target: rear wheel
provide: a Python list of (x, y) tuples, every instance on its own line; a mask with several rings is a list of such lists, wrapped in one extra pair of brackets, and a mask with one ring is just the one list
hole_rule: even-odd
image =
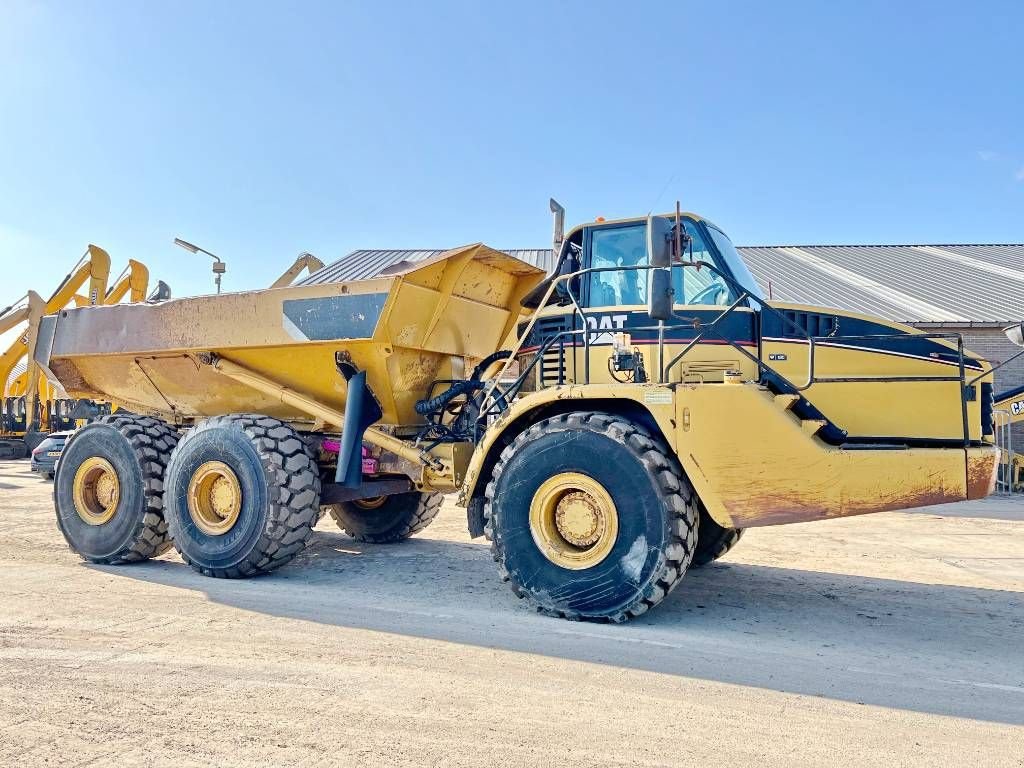
[(745, 529), (723, 527), (717, 523), (702, 510), (700, 522), (700, 533), (692, 562), (690, 567), (698, 567), (706, 565), (722, 557), (738, 543)]
[(674, 456), (641, 427), (622, 418), (602, 413), (572, 413), (541, 421), (517, 437), (502, 453), (486, 490), (485, 516), (494, 554), (502, 576), (519, 596), (530, 600), (542, 612), (569, 618), (621, 621), (641, 614), (660, 602), (678, 583), (689, 564), (696, 544), (698, 521), (696, 499)]
[(372, 543), (391, 543), (404, 540), (426, 528), (434, 519), (440, 510), (443, 500), (443, 494), (411, 492), (327, 505), (327, 510), (338, 527), (357, 540)]
[(288, 562), (305, 547), (319, 514), (320, 477), (310, 449), (294, 429), (276, 419), (258, 415), (230, 415), (211, 418), (186, 433), (171, 456), (166, 475), (168, 521), (175, 546), (186, 563), (207, 576), (232, 578), (245, 577), (272, 571)]
[(144, 560), (165, 552), (170, 546), (168, 528), (164, 515), (164, 470), (178, 434), (165, 423), (153, 418), (131, 415), (111, 415), (85, 426), (68, 439), (56, 468), (54, 494), (58, 526), (72, 550), (90, 562), (110, 564)]

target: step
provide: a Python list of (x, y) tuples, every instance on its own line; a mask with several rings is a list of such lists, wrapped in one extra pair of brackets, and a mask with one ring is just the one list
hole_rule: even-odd
[(829, 423), (825, 420), (810, 419), (806, 420), (801, 420), (801, 427), (808, 435), (813, 436), (815, 435)]
[(801, 399), (801, 395), (791, 394), (779, 394), (774, 396), (774, 403), (784, 410), (791, 410)]

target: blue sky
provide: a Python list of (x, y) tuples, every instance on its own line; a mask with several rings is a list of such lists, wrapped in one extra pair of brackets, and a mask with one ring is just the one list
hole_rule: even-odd
[(481, 240), (497, 247), (545, 246), (551, 236), (547, 200), (552, 194), (567, 206), (569, 223), (671, 208), (676, 198), (722, 225), (738, 244), (845, 242), (1024, 242), (1024, 57), (1020, 53), (1024, 6), (1019, 3), (833, 2), (799, 3), (489, 3), (31, 2), (0, 0), (0, 281), (3, 304), (31, 286), (48, 294), (91, 241), (109, 249), (117, 270), (130, 256), (144, 261), (180, 295), (211, 290), (208, 261), (171, 246), (176, 235), (215, 251), (229, 263), (225, 289), (264, 287), (303, 249), (329, 261), (357, 247), (443, 247)]

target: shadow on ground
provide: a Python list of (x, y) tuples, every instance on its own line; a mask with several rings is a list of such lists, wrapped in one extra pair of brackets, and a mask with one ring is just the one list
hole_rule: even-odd
[(242, 609), (343, 627), (372, 630), (610, 665), (897, 708), (1005, 722), (1024, 723), (1024, 607), (1022, 593), (908, 582), (726, 562), (690, 572), (673, 594), (647, 616), (621, 626), (568, 622), (536, 615), (500, 581), (486, 545), (419, 538), (392, 547), (360, 544), (341, 534), (317, 531), (309, 549), (293, 564), (267, 577), (238, 581), (203, 578), (176, 559), (103, 569), (112, 574), (205, 593), (212, 601)]

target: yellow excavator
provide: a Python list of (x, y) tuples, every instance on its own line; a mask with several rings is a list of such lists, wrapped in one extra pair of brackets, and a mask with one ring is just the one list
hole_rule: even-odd
[(301, 272), (306, 269), (310, 275), (324, 267), (324, 263), (318, 258), (312, 254), (307, 252), (302, 252), (296, 259), (294, 263), (271, 284), (270, 288), (280, 288), (290, 286)]
[[(90, 244), (82, 258), (49, 299), (43, 302), (34, 291), (29, 293), (26, 301), (17, 303), (0, 314), (0, 334), (27, 321), (27, 328), (0, 356), (0, 380), (3, 384), (3, 397), (0, 406), (0, 458), (21, 458), (28, 454), (48, 432), (66, 428), (74, 424), (74, 401), (60, 396), (60, 392), (31, 359), (21, 373), (16, 373), (34, 340), (39, 318), (46, 314), (52, 314), (71, 306), (79, 307), (117, 304), (127, 296), (132, 303), (145, 300), (149, 281), (149, 270), (142, 262), (131, 259), (112, 287), (107, 288), (110, 269), (110, 256), (103, 248)], [(169, 290), (163, 282), (155, 297), (169, 298)], [(33, 297), (39, 298), (41, 311), (33, 312)], [(84, 288), (88, 291), (84, 294), (78, 292)]]
[[(28, 390), (23, 397), (4, 397), (0, 403), (0, 459), (23, 458), (38, 442), (29, 432), (33, 413), (25, 404), (37, 402), (36, 385), (38, 381), (38, 368), (34, 360), (30, 358), (26, 372)], [(0, 334), (15, 328), (23, 322), (27, 322), (27, 329), (14, 343), (25, 351), (34, 347), (40, 321), (46, 312), (46, 304), (39, 294), (30, 290), (25, 296), (0, 313)]]

